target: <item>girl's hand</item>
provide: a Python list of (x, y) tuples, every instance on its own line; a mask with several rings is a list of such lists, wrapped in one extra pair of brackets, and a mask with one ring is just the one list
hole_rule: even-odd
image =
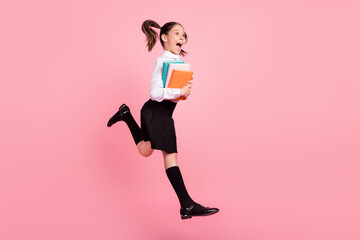
[(181, 96), (185, 97), (186, 98), (191, 94), (191, 90), (189, 86), (186, 86), (182, 88), (181, 91)]
[(185, 97), (186, 99), (191, 93), (191, 89), (193, 82), (193, 80), (192, 80), (188, 82), (187, 86), (183, 87), (181, 90), (181, 96)]

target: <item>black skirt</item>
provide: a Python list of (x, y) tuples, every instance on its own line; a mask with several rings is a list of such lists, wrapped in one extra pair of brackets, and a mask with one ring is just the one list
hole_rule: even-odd
[(174, 121), (172, 117), (173, 112), (176, 106), (176, 103), (168, 100), (165, 100), (161, 102), (154, 101), (150, 99), (142, 106), (141, 112), (141, 128), (144, 135), (144, 141), (150, 141), (152, 149), (156, 149), (165, 151), (171, 153), (177, 152), (176, 136), (174, 124)]

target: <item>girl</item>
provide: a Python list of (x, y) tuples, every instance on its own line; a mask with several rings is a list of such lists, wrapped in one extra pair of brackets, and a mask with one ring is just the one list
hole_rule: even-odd
[(152, 20), (145, 20), (142, 25), (142, 30), (146, 36), (148, 51), (152, 50), (156, 42), (158, 35), (152, 28), (156, 28), (160, 29), (160, 41), (164, 51), (162, 55), (157, 59), (151, 82), (150, 98), (143, 106), (141, 110), (141, 130), (133, 117), (128, 106), (124, 104), (121, 105), (118, 112), (109, 119), (107, 126), (110, 127), (115, 123), (119, 121), (124, 121), (128, 126), (140, 154), (145, 157), (149, 157), (153, 153), (154, 149), (161, 150), (164, 158), (164, 163), (167, 175), (179, 199), (181, 207), (180, 209), (181, 219), (191, 218), (193, 216), (205, 216), (213, 214), (219, 211), (219, 209), (205, 207), (193, 201), (186, 190), (180, 170), (177, 161), (177, 149), (174, 122), (172, 115), (178, 101), (174, 99), (182, 96), (186, 98), (191, 94), (192, 81), (189, 81), (187, 86), (180, 89), (163, 88), (162, 75), (163, 61), (179, 60), (182, 58), (178, 55), (184, 56), (188, 53), (182, 49), (183, 45), (187, 42), (187, 36), (182, 25), (176, 22), (169, 22), (162, 26)]

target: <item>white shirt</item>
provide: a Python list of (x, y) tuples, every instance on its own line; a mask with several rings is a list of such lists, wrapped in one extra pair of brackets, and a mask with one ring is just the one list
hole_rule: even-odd
[(163, 63), (164, 61), (181, 60), (182, 60), (180, 56), (172, 53), (168, 51), (164, 50), (163, 54), (159, 57), (157, 59), (155, 67), (152, 76), (150, 94), (150, 96), (153, 101), (157, 101), (160, 102), (164, 100), (170, 100), (174, 102), (178, 102), (178, 100), (174, 100), (177, 98), (181, 96), (181, 89), (179, 88), (164, 88), (162, 79)]

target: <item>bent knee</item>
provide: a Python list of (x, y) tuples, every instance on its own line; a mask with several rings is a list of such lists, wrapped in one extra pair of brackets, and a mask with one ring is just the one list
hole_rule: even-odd
[(148, 151), (140, 152), (140, 154), (144, 157), (150, 157), (152, 155), (153, 151), (154, 150), (152, 150)]
[(144, 157), (149, 157), (153, 154), (151, 153), (142, 153), (140, 154)]

